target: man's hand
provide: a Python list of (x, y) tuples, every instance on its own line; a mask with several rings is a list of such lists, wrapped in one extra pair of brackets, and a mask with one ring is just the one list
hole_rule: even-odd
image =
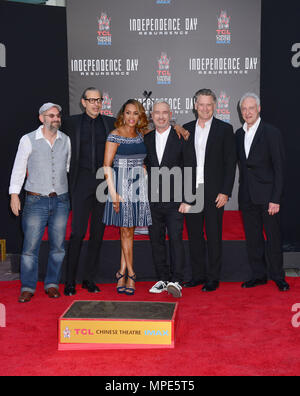
[(279, 213), (280, 209), (280, 205), (279, 204), (269, 203), (269, 207), (268, 212), (270, 216), (272, 216)]
[(174, 127), (175, 130), (179, 138), (179, 140), (182, 136), (186, 142), (189, 139), (190, 133), (181, 126), (176, 124)]
[(21, 209), (21, 205), (20, 200), (18, 194), (11, 194), (11, 200), (10, 205), (11, 209), (15, 216), (19, 216), (19, 213)]
[(227, 195), (223, 194), (219, 194), (215, 202), (216, 203), (216, 207), (219, 209), (223, 207), (227, 204), (229, 197)]
[(184, 203), (183, 202), (180, 206), (178, 211), (183, 214), (184, 214), (188, 213), (191, 207), (190, 205)]

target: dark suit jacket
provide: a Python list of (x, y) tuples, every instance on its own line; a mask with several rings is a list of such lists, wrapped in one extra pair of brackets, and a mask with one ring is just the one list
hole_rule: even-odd
[[(155, 187), (151, 185), (151, 172), (153, 167), (161, 169), (161, 168), (165, 167), (170, 170), (175, 167), (180, 167), (182, 171), (182, 202), (186, 202), (184, 194), (184, 167), (192, 168), (192, 162), (187, 149), (187, 144), (182, 137), (180, 140), (175, 130), (172, 127), (166, 144), (164, 154), (160, 165), (158, 161), (156, 149), (156, 132), (155, 130), (145, 135), (144, 140), (147, 150), (147, 156), (145, 160), (145, 164), (147, 168), (148, 176), (149, 196), (149, 200), (151, 200), (151, 189)], [(170, 201), (174, 203), (174, 177), (171, 175), (170, 190)], [(162, 184), (163, 180), (161, 176), (159, 179), (159, 196), (161, 202), (162, 194)], [(194, 178), (196, 177), (194, 173)]]
[[(62, 131), (67, 134), (70, 138), (71, 142), (71, 152), (72, 152), (70, 168), (69, 177), (69, 190), (72, 195), (76, 184), (79, 168), (80, 145), (80, 141), (81, 125), (84, 112), (82, 114), (71, 116), (63, 120), (62, 125)], [(102, 115), (102, 117), (105, 127), (107, 136), (111, 131), (115, 129), (114, 124), (116, 120), (114, 118)], [(100, 167), (104, 164), (99, 164)]]
[[(234, 134), (232, 126), (229, 124), (217, 119), (214, 116), (212, 123), (207, 142), (205, 157), (204, 174), (204, 195), (205, 203), (214, 203), (219, 193), (231, 196), (236, 172), (236, 150)], [(188, 140), (188, 150), (192, 159), (193, 166), (197, 168), (197, 162), (195, 146), (195, 132), (197, 120), (184, 124), (183, 128), (190, 132), (190, 136)], [(194, 189), (195, 187), (194, 194), (196, 189), (196, 180), (195, 178)]]
[(262, 121), (261, 122), (255, 135), (247, 160), (244, 147), (245, 131), (241, 127), (236, 133), (237, 151), (240, 174), (239, 203), (241, 203), (249, 201), (249, 194), (253, 204), (268, 204), (269, 202), (280, 204), (283, 192), (284, 176), (284, 152), (282, 136), (278, 129)]

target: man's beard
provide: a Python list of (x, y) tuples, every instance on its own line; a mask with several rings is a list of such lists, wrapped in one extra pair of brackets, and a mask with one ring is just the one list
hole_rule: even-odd
[(59, 129), (61, 125), (61, 124), (62, 123), (53, 121), (51, 122), (45, 122), (45, 125), (48, 130), (53, 133), (56, 133)]

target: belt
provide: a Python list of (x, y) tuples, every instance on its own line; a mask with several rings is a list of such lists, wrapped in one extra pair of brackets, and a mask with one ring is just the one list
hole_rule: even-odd
[[(44, 196), (41, 194), (28, 191), (27, 192), (28, 195), (37, 196)], [(53, 192), (53, 193), (48, 194), (50, 195), (46, 195), (46, 197), (57, 197), (57, 193)]]

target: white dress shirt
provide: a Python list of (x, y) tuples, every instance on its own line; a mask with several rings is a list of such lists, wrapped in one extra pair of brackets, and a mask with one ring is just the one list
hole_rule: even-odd
[(167, 141), (171, 130), (171, 125), (165, 132), (161, 133), (160, 134), (157, 130), (156, 133), (156, 151), (159, 164), (161, 164), (163, 157)]
[[(23, 186), (26, 175), (28, 158), (32, 152), (32, 146), (29, 138), (26, 134), (20, 140), (18, 149), (14, 164), (10, 182), (9, 194), (20, 194), (21, 190)], [(52, 149), (55, 143), (51, 144), (44, 136), (42, 130), (43, 126), (40, 126), (36, 132), (36, 140), (44, 139)], [(68, 136), (69, 151), (67, 163), (67, 171), (68, 173), (70, 168), (71, 154), (71, 144), (70, 139)], [(61, 138), (61, 133), (62, 132), (58, 131), (55, 141)]]
[(208, 121), (206, 122), (204, 128), (200, 126), (198, 120), (196, 124), (195, 137), (195, 146), (197, 162), (197, 188), (199, 185), (204, 183), (204, 171), (205, 159), (206, 147), (211, 126), (213, 118), (213, 117)]
[(244, 144), (246, 156), (246, 158), (248, 158), (253, 141), (256, 133), (261, 121), (261, 118), (259, 118), (253, 126), (248, 129), (247, 127), (247, 123), (244, 124), (243, 128), (245, 132), (245, 137)]

